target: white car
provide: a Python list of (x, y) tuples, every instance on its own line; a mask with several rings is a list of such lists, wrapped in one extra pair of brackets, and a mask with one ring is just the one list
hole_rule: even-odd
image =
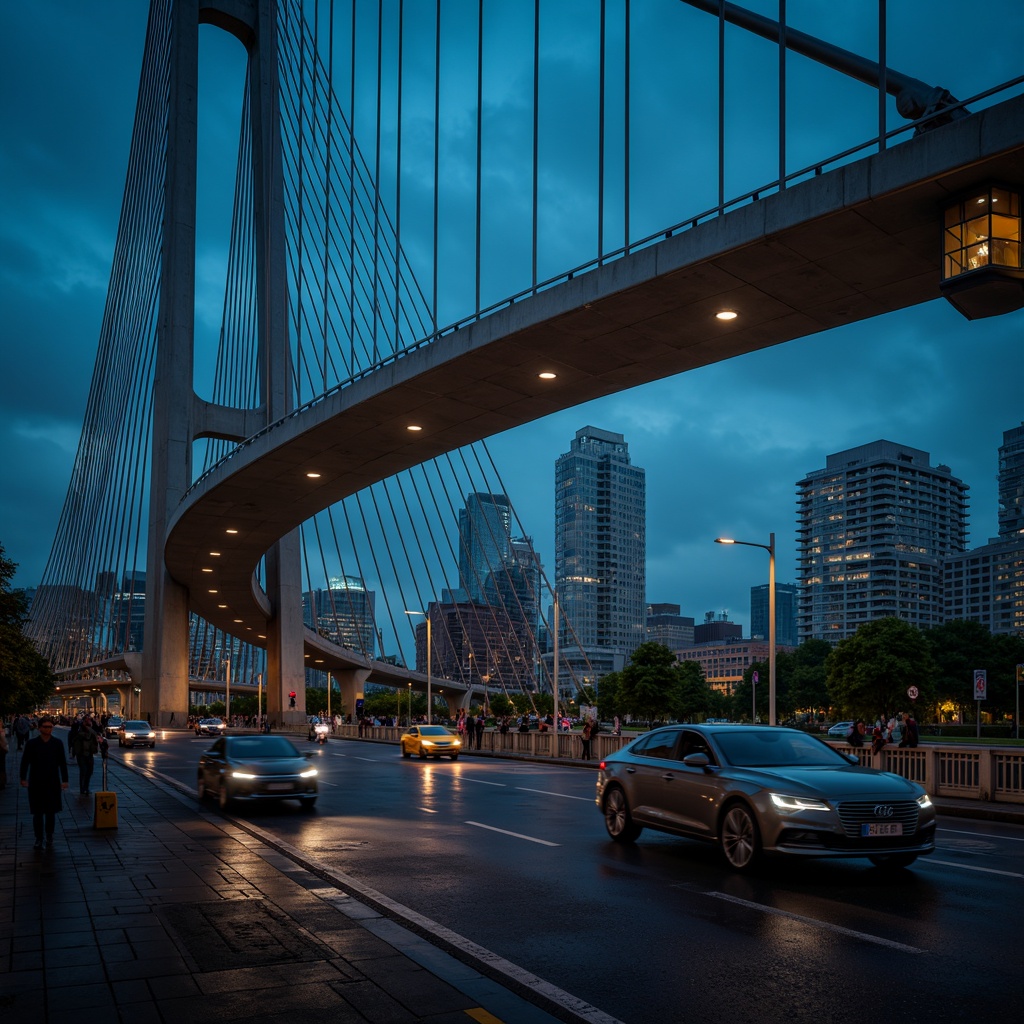
[(156, 733), (147, 721), (126, 721), (118, 728), (118, 746), (133, 748), (137, 745), (148, 746), (155, 749)]
[(195, 734), (198, 736), (204, 735), (213, 736), (219, 736), (224, 734), (226, 727), (224, 722), (218, 718), (207, 718), (199, 721), (195, 727)]
[(835, 737), (846, 738), (854, 725), (854, 721), (844, 721), (831, 726), (827, 731), (827, 735)]

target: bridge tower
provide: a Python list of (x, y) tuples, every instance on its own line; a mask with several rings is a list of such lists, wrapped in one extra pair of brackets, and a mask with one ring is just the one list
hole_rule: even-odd
[[(164, 561), (164, 543), (176, 511), (192, 481), (193, 442), (206, 436), (240, 441), (291, 411), (292, 399), (288, 381), (284, 212), (277, 73), (276, 0), (174, 0), (172, 6), (170, 87), (164, 225), (153, 415), (145, 636), (142, 669), (143, 710), (158, 725), (168, 725), (174, 713), (183, 722), (189, 705), (189, 597), (187, 588), (170, 577)], [(247, 50), (249, 61), (249, 112), (252, 141), (253, 204), (252, 217), (256, 257), (260, 405), (254, 409), (238, 409), (210, 403), (197, 396), (193, 388), (199, 24), (210, 24), (235, 36)], [(266, 589), (272, 611), (267, 637), (267, 713), (278, 720), (305, 715), (301, 697), (295, 710), (288, 707), (288, 691), (304, 694), (303, 633), (298, 532), (294, 531), (275, 544), (266, 555)]]

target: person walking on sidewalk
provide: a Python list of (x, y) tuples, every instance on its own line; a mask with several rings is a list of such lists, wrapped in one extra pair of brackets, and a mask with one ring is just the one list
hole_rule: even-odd
[(44, 716), (39, 722), (39, 735), (28, 741), (25, 746), (20, 765), (20, 785), (28, 789), (29, 810), (32, 815), (36, 849), (43, 847), (44, 827), (47, 848), (51, 847), (55, 823), (55, 815), (61, 809), (62, 791), (68, 787), (68, 770), (64, 744), (52, 735), (54, 723), (52, 717)]
[(7, 780), (7, 758), (9, 751), (9, 745), (6, 730), (6, 725), (0, 717), (0, 790), (6, 788)]
[(93, 727), (91, 718), (86, 715), (72, 743), (71, 751), (76, 760), (79, 770), (80, 795), (87, 795), (91, 792), (89, 787), (94, 768), (94, 757), (99, 751), (99, 738)]

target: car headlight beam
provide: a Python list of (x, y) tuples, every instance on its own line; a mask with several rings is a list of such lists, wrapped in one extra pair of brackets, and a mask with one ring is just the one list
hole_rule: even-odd
[(770, 796), (773, 804), (782, 813), (796, 813), (809, 810), (820, 811), (827, 811), (831, 809), (829, 804), (822, 800), (811, 797), (790, 795), (772, 792)]
[(244, 779), (253, 779), (258, 778), (256, 774), (244, 772), (237, 770), (231, 772), (233, 778)]
[(928, 794), (924, 792), (917, 800), (918, 804), (923, 810), (932, 806), (932, 802)]
[(311, 768), (306, 770), (299, 773), (301, 778), (306, 778), (318, 775), (318, 772), (316, 768)]

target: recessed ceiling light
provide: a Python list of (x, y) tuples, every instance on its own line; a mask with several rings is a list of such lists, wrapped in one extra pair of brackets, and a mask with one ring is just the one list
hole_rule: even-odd
[(214, 594), (218, 593), (218, 590), (216, 589), (209, 589), (208, 593)]
[(218, 608), (221, 609), (225, 609), (229, 606), (226, 604), (218, 604)]
[(545, 371), (538, 374), (538, 378), (545, 380), (551, 380), (556, 379), (557, 375), (553, 372)]
[(220, 557), (221, 553), (218, 551), (211, 551), (209, 553), (211, 557)]
[(407, 426), (407, 430), (411, 432), (418, 432), (422, 430), (422, 426), (413, 424)]
[(203, 567), (201, 571), (205, 573), (212, 573), (214, 569), (207, 567)]
[(321, 475), (319, 472), (310, 471), (306, 473), (307, 478), (312, 479), (319, 479)]
[(242, 619), (238, 618), (237, 618), (233, 620), (235, 623), (242, 623), (243, 621)]
[(230, 535), (234, 535), (238, 533), (238, 530), (234, 528), (227, 528), (225, 532)]
[(716, 318), (725, 321), (730, 321), (735, 319), (738, 317), (738, 313), (732, 310), (722, 310), (716, 313)]

